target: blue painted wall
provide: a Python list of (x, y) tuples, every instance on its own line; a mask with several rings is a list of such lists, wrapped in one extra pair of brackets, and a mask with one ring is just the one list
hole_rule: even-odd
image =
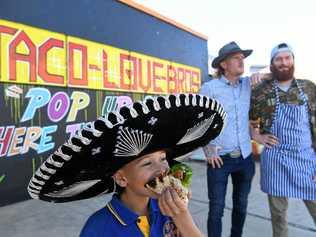
[[(114, 0), (0, 0), (0, 18), (64, 34), (98, 42), (120, 48), (200, 68), (202, 80), (207, 80), (207, 42), (203, 39), (126, 5)], [(42, 160), (47, 158), (52, 151), (48, 151), (39, 155), (31, 149), (28, 153), (11, 156), (0, 156), (0, 206), (9, 204), (29, 198), (26, 188), (34, 170), (41, 164)], [(2, 83), (0, 87), (0, 107), (4, 116), (0, 117), (0, 126), (28, 127), (33, 126), (52, 126), (46, 115), (46, 106), (40, 109), (32, 121), (21, 123), (12, 118), (17, 110), (24, 111), (28, 103), (25, 95), (29, 90), (34, 89), (34, 85), (18, 85), (24, 90), (19, 99), (9, 98), (5, 93), (11, 84)], [(82, 110), (76, 119), (76, 123), (91, 121), (102, 114), (96, 110), (97, 103), (103, 103), (105, 97), (117, 95), (117, 92), (86, 90), (80, 89), (81, 92), (86, 92), (91, 99), (91, 105), (86, 110), (87, 118), (83, 117), (84, 113)], [(66, 122), (62, 121), (52, 125), (58, 125), (56, 133), (52, 134), (56, 147), (64, 142)], [(49, 89), (51, 93), (62, 91), (70, 95), (74, 89), (55, 87), (51, 86)], [(145, 94), (123, 93), (135, 100), (140, 100)], [(16, 106), (16, 100), (20, 106)]]

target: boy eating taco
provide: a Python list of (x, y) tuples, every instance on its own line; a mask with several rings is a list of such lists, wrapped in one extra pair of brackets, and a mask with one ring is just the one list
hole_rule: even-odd
[[(32, 198), (53, 202), (66, 202), (89, 198), (113, 192), (112, 200), (89, 218), (81, 232), (81, 237), (122, 236), (202, 236), (201, 232), (197, 229), (189, 212), (186, 199), (187, 195), (178, 191), (189, 184), (192, 172), (187, 168), (181, 168), (175, 158), (182, 156), (207, 143), (221, 133), (226, 115), (222, 107), (218, 102), (207, 97), (193, 94), (179, 94), (177, 95), (161, 96), (149, 98), (142, 102), (135, 102), (131, 107), (123, 107), (105, 117), (99, 118), (90, 125), (84, 128), (62, 145), (41, 165), (32, 178), (28, 187), (28, 191)], [(169, 178), (169, 184), (158, 192), (149, 184), (167, 174), (172, 174)], [(177, 181), (175, 185), (170, 184)]]

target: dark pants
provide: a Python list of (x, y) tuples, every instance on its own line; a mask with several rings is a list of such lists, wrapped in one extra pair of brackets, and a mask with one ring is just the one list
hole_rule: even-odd
[(242, 234), (242, 230), (245, 222), (248, 199), (248, 195), (251, 188), (251, 182), (255, 172), (255, 165), (251, 155), (244, 159), (242, 157), (236, 158), (231, 158), (226, 156), (222, 156), (224, 164), (221, 168), (213, 168), (208, 164), (207, 171), (208, 194), (209, 200), (208, 229), (208, 237), (220, 237), (222, 230), (222, 220), (225, 204), (225, 197), (226, 193), (229, 174), (232, 177), (233, 191), (232, 199), (233, 201), (232, 220), (231, 237), (240, 237)]

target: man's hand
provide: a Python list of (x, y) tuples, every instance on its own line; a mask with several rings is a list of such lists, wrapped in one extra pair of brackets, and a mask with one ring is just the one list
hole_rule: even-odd
[(210, 144), (204, 147), (203, 146), (203, 151), (204, 151), (207, 163), (211, 165), (214, 168), (216, 168), (216, 165), (218, 168), (222, 168), (220, 167), (223, 166), (223, 160), (219, 157), (218, 152), (218, 150), (221, 148), (215, 145), (210, 145)]
[(217, 168), (215, 167), (221, 168), (223, 166), (223, 162), (222, 158), (221, 158), (218, 156), (214, 156), (212, 157), (206, 157), (206, 159), (208, 163), (209, 164), (213, 167), (211, 168)]
[(255, 73), (250, 76), (250, 83), (252, 87), (254, 87), (259, 84), (264, 80), (271, 80), (272, 78), (272, 74), (270, 73)]
[(271, 134), (257, 134), (253, 136), (253, 140), (254, 140), (259, 143), (263, 145), (268, 148), (272, 148), (273, 146), (278, 144), (278, 138)]
[(255, 73), (251, 75), (250, 78), (250, 83), (252, 87), (254, 87), (262, 82), (262, 74), (258, 73)]
[(278, 138), (275, 136), (271, 134), (261, 134), (260, 131), (258, 124), (258, 121), (250, 120), (250, 124), (249, 122), (250, 127), (250, 131), (252, 140), (256, 141), (256, 142), (261, 144), (268, 148), (273, 148), (271, 147), (278, 144)]

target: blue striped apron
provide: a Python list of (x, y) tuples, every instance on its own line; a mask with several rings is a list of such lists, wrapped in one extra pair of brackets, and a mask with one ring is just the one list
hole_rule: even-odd
[(274, 81), (274, 87), (276, 98), (276, 106), (270, 133), (279, 138), (279, 144), (269, 148), (264, 148), (261, 157), (261, 187), (262, 191), (271, 195), (275, 196), (296, 198), (306, 200), (316, 200), (316, 181), (313, 180), (313, 177), (316, 173), (316, 155), (312, 145), (312, 138), (310, 126), (307, 99), (303, 91), (296, 81), (299, 90), (299, 94), (303, 101), (303, 105), (281, 104), (279, 99), (279, 95), (276, 83)]

